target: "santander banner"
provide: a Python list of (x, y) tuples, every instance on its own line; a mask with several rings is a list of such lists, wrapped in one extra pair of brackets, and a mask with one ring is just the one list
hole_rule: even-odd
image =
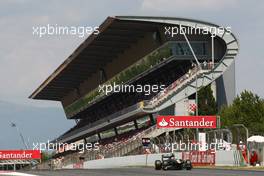
[(26, 160), (37, 159), (41, 159), (41, 154), (40, 150), (0, 150), (0, 160)]
[(157, 119), (157, 127), (160, 128), (216, 128), (217, 126), (217, 120), (216, 116), (158, 116)]

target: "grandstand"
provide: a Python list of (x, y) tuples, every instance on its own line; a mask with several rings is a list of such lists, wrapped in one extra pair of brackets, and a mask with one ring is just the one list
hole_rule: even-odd
[[(155, 17), (116, 16), (107, 18), (100, 26), (98, 35), (92, 34), (30, 95), (31, 99), (61, 101), (67, 118), (76, 121), (76, 125), (53, 141), (64, 143), (72, 143), (80, 140), (93, 143), (99, 141), (101, 153), (106, 157), (120, 156), (135, 152), (141, 146), (140, 138), (144, 136), (154, 137), (165, 132), (158, 131), (155, 126), (155, 119), (158, 114), (177, 115), (185, 115), (189, 113), (186, 107), (189, 100), (193, 100), (195, 92), (204, 86), (211, 85), (219, 108), (224, 104), (230, 103), (235, 95), (235, 77), (234, 72), (235, 64), (234, 59), (238, 52), (238, 43), (233, 34), (226, 31), (222, 33), (216, 31), (216, 36), (212, 38), (210, 33), (204, 34), (190, 33), (167, 35), (165, 29), (180, 26), (196, 28), (201, 27), (213, 27), (218, 28), (219, 26), (206, 22), (181, 18)], [(107, 95), (99, 91), (101, 85), (112, 85), (117, 84), (142, 85), (164, 85), (164, 91), (151, 91), (148, 95), (144, 92), (113, 92)], [(89, 152), (80, 155), (64, 154), (66, 160), (71, 155), (88, 159), (96, 159), (100, 154)], [(121, 146), (131, 146), (125, 149)]]

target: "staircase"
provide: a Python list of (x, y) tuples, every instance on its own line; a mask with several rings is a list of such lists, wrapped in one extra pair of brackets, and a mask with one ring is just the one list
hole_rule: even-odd
[[(191, 71), (193, 71), (191, 75), (188, 73), (184, 75), (179, 79), (177, 80), (164, 90), (167, 92), (163, 94), (159, 94), (149, 101), (147, 101), (142, 109), (144, 112), (151, 113), (155, 113), (160, 111), (188, 97), (193, 94), (198, 90), (198, 91), (203, 87), (208, 85), (215, 81), (218, 78), (225, 72), (232, 63), (234, 61), (234, 57), (238, 51), (238, 49), (227, 49), (226, 53), (222, 60), (213, 67), (211, 69), (195, 68)], [(176, 82), (180, 83), (175, 86)]]

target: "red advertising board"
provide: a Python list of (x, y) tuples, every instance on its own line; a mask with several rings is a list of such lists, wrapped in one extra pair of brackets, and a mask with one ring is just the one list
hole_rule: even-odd
[(79, 163), (74, 163), (73, 166), (74, 169), (82, 169), (84, 167), (84, 163), (82, 162), (77, 162)]
[(217, 126), (217, 120), (216, 116), (158, 116), (157, 119), (157, 127), (160, 128), (216, 128)]
[(37, 159), (41, 159), (41, 154), (40, 150), (0, 150), (0, 160), (26, 160)]
[(200, 165), (215, 165), (215, 152), (209, 151), (192, 151), (188, 152), (182, 152), (182, 159), (185, 160), (187, 159), (191, 160), (192, 164), (197, 166)]

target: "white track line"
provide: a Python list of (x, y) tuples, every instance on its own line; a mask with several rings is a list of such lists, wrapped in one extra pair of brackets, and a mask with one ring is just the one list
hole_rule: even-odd
[(18, 176), (38, 176), (36, 175), (27, 174), (16, 172), (12, 172), (6, 171), (8, 172), (1, 172), (0, 170), (0, 175), (5, 175)]

